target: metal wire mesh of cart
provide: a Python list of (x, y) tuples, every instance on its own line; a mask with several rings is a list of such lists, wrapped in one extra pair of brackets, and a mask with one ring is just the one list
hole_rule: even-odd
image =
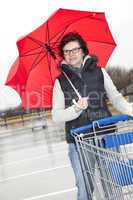
[(88, 199), (105, 200), (133, 200), (133, 118), (126, 115), (118, 115), (112, 117), (104, 118), (82, 127), (76, 128), (71, 130), (71, 134), (75, 137), (76, 146), (78, 151), (85, 182), (86, 188), (88, 195)]

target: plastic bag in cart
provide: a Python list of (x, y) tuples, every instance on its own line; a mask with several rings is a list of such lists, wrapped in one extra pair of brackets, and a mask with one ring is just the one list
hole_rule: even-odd
[(109, 162), (108, 168), (111, 173), (112, 178), (115, 183), (119, 185), (124, 186), (133, 184), (133, 160), (130, 160), (126, 161), (110, 161), (110, 164)]

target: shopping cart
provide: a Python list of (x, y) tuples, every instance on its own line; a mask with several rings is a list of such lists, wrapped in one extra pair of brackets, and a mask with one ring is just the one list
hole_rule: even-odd
[(112, 117), (104, 118), (82, 127), (76, 128), (71, 130), (71, 134), (74, 136), (80, 160), (85, 182), (86, 188), (88, 194), (92, 199), (101, 200), (133, 200), (133, 118), (126, 115), (118, 115)]

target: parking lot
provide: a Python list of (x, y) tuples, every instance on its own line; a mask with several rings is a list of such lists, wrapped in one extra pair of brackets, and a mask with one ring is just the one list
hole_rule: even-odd
[[(18, 126), (16, 129), (9, 128), (6, 131), (1, 129), (0, 138), (0, 200), (30, 200), (34, 199), (53, 200), (66, 200), (70, 199), (72, 200), (76, 199), (76, 189), (74, 185), (74, 177), (73, 172), (70, 166), (67, 153), (67, 145), (64, 139), (64, 133), (63, 126), (54, 125), (50, 119), (46, 121), (46, 127), (37, 126), (37, 120), (36, 123), (36, 127), (33, 131), (30, 127), (31, 123), (30, 121), (21, 130)], [(38, 120), (38, 125), (40, 123)]]

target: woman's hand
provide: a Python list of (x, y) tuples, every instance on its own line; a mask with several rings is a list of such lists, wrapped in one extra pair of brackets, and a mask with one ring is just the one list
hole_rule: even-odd
[(76, 102), (74, 99), (73, 102), (75, 106), (75, 111), (78, 112), (82, 110), (85, 110), (88, 106), (88, 97), (81, 97), (83, 98), (78, 98), (80, 99)]

